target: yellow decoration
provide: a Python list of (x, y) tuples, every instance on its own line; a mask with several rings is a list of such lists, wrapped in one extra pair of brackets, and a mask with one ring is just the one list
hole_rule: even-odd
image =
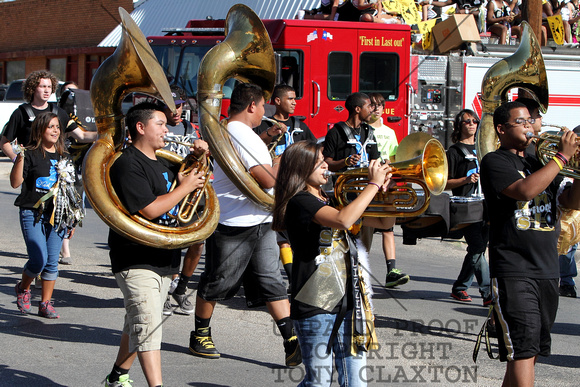
[(404, 20), (406, 24), (411, 25), (421, 22), (421, 16), (419, 13), (414, 0), (399, 0), (400, 9), (400, 13)]
[(417, 24), (420, 32), (422, 35), (422, 46), (424, 50), (428, 50), (432, 48), (433, 39), (431, 30), (436, 23), (437, 19), (431, 19)]
[(552, 36), (556, 44), (563, 45), (564, 41), (564, 30), (563, 23), (561, 15), (557, 15), (553, 16), (548, 16), (547, 19), (549, 25), (552, 33)]

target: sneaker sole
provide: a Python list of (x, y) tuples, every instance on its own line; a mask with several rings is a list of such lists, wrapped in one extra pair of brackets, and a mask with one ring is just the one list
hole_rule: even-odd
[(396, 281), (390, 282), (385, 284), (386, 289), (387, 288), (391, 288), (396, 286), (405, 284), (409, 282), (410, 278), (408, 275), (406, 276), (401, 278)]
[(191, 311), (184, 310), (180, 308), (178, 309), (176, 309), (175, 312), (176, 314), (185, 315), (189, 316), (189, 315), (193, 314), (194, 310), (195, 309), (189, 310)]
[(451, 294), (451, 297), (456, 300), (458, 301), (465, 302), (472, 302), (472, 299), (470, 298), (466, 299), (462, 299), (453, 294)]
[(195, 351), (193, 348), (189, 347), (189, 350), (192, 355), (203, 358), (210, 359), (218, 359), (220, 358), (220, 354), (219, 353), (215, 354), (200, 353)]

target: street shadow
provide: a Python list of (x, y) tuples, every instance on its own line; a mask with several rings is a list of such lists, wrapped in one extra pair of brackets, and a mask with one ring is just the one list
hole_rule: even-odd
[[(66, 307), (82, 309), (123, 308), (123, 300), (121, 297), (109, 299), (105, 299), (87, 296), (85, 294), (67, 290), (59, 289), (57, 285), (53, 293), (53, 300), (55, 309)], [(14, 298), (14, 309), (16, 310), (14, 289), (15, 281), (12, 277), (2, 277), (0, 280), (0, 292)], [(41, 290), (31, 286), (31, 290), (32, 296), (31, 301), (34, 308), (40, 300)], [(101, 288), (101, 281), (105, 280), (107, 287), (117, 287), (113, 279), (113, 284), (110, 283), (110, 279), (104, 279), (104, 277), (96, 277), (95, 280), (99, 282), (94, 285)], [(120, 291), (118, 296), (121, 296)]]
[(66, 387), (66, 385), (56, 383), (52, 380), (41, 375), (28, 372), (21, 370), (12, 369), (5, 365), (0, 365), (0, 379), (2, 380), (1, 384), (5, 386), (61, 386)]
[[(570, 335), (580, 336), (580, 324), (564, 323), (555, 322), (551, 330), (551, 334), (559, 334), (571, 336)], [(580, 369), (580, 364), (579, 367)]]
[[(115, 346), (119, 345), (121, 333), (120, 329), (111, 329), (91, 326), (84, 324), (73, 324), (65, 322), (62, 320), (48, 320), (33, 314), (25, 315), (18, 311), (14, 304), (14, 310), (8, 310), (4, 308), (0, 308), (0, 318), (3, 334), (8, 334), (29, 339), (39, 339), (57, 342), (64, 342), (93, 344), (97, 342), (102, 345)], [(27, 385), (25, 384), (13, 384), (16, 385)]]
[(11, 252), (4, 251), (0, 250), (0, 256), (2, 256), (10, 258), (24, 259), (28, 259), (28, 255), (27, 254)]
[(59, 277), (70, 279), (73, 283), (96, 286), (102, 288), (118, 288), (115, 278), (109, 268), (107, 272), (101, 273), (91, 273), (89, 274), (84, 272), (68, 270), (60, 268), (59, 273)]
[(475, 341), (484, 320), (478, 319), (451, 319), (444, 321), (437, 319), (433, 319), (429, 321), (420, 319), (408, 320), (375, 316), (375, 328), (387, 328), (393, 331), (389, 334), (395, 339), (398, 337), (408, 337), (409, 332), (414, 337), (427, 336), (460, 340), (470, 342)]
[(580, 368), (580, 356), (555, 354), (552, 354), (548, 357), (538, 356), (538, 363), (567, 368)]

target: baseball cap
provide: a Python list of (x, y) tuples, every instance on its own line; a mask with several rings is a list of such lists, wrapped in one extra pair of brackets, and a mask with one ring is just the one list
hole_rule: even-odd
[(175, 91), (172, 91), (171, 94), (174, 100), (174, 103), (177, 104), (181, 104), (185, 102)]

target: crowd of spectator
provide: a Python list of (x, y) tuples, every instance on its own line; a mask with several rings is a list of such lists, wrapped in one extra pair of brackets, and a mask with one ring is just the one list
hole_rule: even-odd
[[(372, 22), (391, 24), (415, 24), (420, 21), (426, 21), (432, 19), (441, 19), (442, 15), (455, 13), (462, 14), (472, 14), (480, 33), (488, 33), (493, 37), (497, 38), (499, 44), (509, 43), (511, 37), (520, 38), (521, 32), (520, 25), (522, 21), (522, 0), (446, 0), (442, 1), (426, 0), (420, 0), (416, 2), (412, 0), (321, 0), (319, 7), (311, 10), (304, 11), (303, 17), (309, 19)], [(545, 45), (552, 34), (547, 21), (548, 16), (561, 15), (564, 32), (564, 40), (567, 45), (578, 44), (580, 30), (578, 22), (580, 18), (579, 4), (580, 0), (543, 0), (542, 8), (543, 20), (541, 44)]]

